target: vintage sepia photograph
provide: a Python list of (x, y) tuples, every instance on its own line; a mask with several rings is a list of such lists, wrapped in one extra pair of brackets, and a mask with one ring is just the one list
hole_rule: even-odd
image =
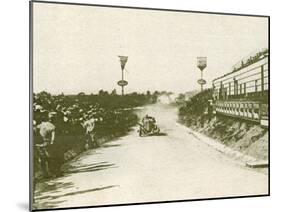
[(32, 210), (61, 209), (200, 200), (268, 196), (270, 188), (269, 177), (269, 35), (269, 17), (260, 15), (230, 14), (143, 8), (67, 3), (30, 1), (30, 183), (30, 202)]

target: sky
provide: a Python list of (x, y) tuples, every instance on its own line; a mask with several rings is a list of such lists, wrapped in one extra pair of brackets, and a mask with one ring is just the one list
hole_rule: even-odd
[(119, 94), (122, 88), (116, 84), (121, 78), (121, 70), (118, 55), (125, 55), (129, 57), (124, 72), (125, 80), (129, 81), (124, 93), (132, 92), (161, 91), (165, 90), (177, 93), (200, 89), (197, 81), (200, 77), (200, 72), (196, 65), (198, 56), (207, 56), (207, 66), (203, 73), (203, 77), (207, 82), (206, 87), (211, 87), (213, 79), (231, 71), (231, 67), (241, 59), (253, 52), (268, 46), (268, 18), (243, 16), (203, 14), (198, 13), (176, 12), (85, 6), (39, 3), (34, 3), (33, 12), (33, 84), (34, 92), (46, 91), (55, 94), (63, 93), (68, 94), (75, 94), (80, 92), (95, 93), (102, 89), (110, 92), (115, 88)]

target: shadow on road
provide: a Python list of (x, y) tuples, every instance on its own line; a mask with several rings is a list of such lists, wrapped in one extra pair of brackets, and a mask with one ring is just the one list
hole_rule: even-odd
[(54, 208), (58, 206), (60, 204), (66, 201), (54, 201), (52, 202), (47, 202), (36, 204), (38, 203), (34, 203), (33, 208), (33, 210), (48, 209)]
[(75, 167), (68, 167), (64, 172), (64, 176), (71, 174), (82, 173), (87, 172), (91, 172), (103, 170), (110, 168), (116, 168), (118, 167), (114, 165), (116, 164), (105, 162), (99, 162), (101, 163), (97, 163), (88, 165), (80, 166), (82, 165)]
[(166, 136), (169, 134), (162, 132), (160, 132), (160, 133), (148, 135), (140, 136), (143, 137), (153, 137), (162, 136)]
[(62, 190), (68, 189), (73, 187), (73, 183), (69, 182), (64, 183), (62, 182), (51, 181), (49, 182), (38, 183), (35, 195), (35, 200), (33, 204), (33, 209), (47, 208), (51, 208), (55, 207), (65, 201), (60, 201), (44, 202), (53, 199), (52, 197), (57, 194)]
[(161, 132), (155, 135), (156, 136), (167, 136), (167, 133)]
[[(36, 196), (41, 193), (45, 192), (50, 194), (55, 193), (57, 193), (60, 189), (64, 190), (65, 189), (71, 188), (73, 187), (73, 183), (69, 182), (64, 183), (62, 182), (56, 182), (50, 181), (52, 182), (46, 182), (38, 184), (38, 187), (36, 192), (35, 195)], [(45, 199), (40, 197), (36, 199)]]
[(47, 195), (42, 197), (38, 197), (37, 200), (44, 200), (42, 199), (54, 200), (62, 197), (71, 196), (75, 195), (88, 193), (91, 192), (103, 190), (111, 188), (118, 186), (119, 185), (109, 185), (111, 186), (107, 186), (95, 188), (91, 189), (75, 191), (73, 192), (65, 193), (61, 195)]
[(120, 185), (113, 185), (94, 188), (90, 189), (73, 191), (66, 193), (61, 193), (61, 191), (66, 191), (64, 190), (69, 189), (73, 190), (74, 184), (69, 182), (67, 183), (54, 182), (51, 182), (47, 183), (41, 184), (40, 188), (37, 190), (36, 194), (36, 198), (34, 204), (34, 209), (43, 209), (54, 208), (61, 204), (62, 203), (66, 201), (64, 200), (57, 200), (60, 198), (64, 198), (68, 196), (83, 194), (91, 192), (95, 192), (119, 186)]
[[(80, 173), (91, 172), (103, 170), (111, 168), (116, 168), (115, 164), (104, 161), (104, 162), (95, 163), (88, 165), (81, 165), (77, 164), (76, 166), (70, 166), (64, 167), (63, 174), (63, 176), (54, 180), (46, 181), (39, 183), (38, 184), (36, 190), (35, 197), (36, 195), (36, 201), (44, 200), (49, 199), (47, 200), (51, 200), (61, 197), (55, 195), (59, 193), (60, 192), (69, 189), (73, 188), (74, 186), (72, 182), (59, 182), (58, 179), (62, 180), (66, 177), (73, 174)], [(83, 192), (88, 192), (95, 191), (112, 187), (112, 186), (101, 188), (97, 188), (84, 191), (79, 191), (80, 192), (85, 193)], [(73, 195), (78, 192), (74, 192), (76, 193), (71, 192), (63, 195), (61, 196)]]
[(103, 147), (101, 148), (107, 148), (114, 147), (118, 147), (122, 145), (120, 144), (106, 144), (101, 146)]
[(55, 199), (64, 198), (68, 196), (70, 196), (82, 194), (99, 191), (116, 187), (119, 185), (109, 185), (111, 186), (107, 186), (90, 189), (85, 190), (81, 190), (67, 193), (65, 193), (61, 195), (47, 195), (40, 197), (36, 198), (36, 201), (40, 201), (36, 204), (35, 202), (34, 207), (37, 209), (43, 209), (54, 208), (61, 204), (62, 203), (66, 201), (62, 200), (59, 201)]

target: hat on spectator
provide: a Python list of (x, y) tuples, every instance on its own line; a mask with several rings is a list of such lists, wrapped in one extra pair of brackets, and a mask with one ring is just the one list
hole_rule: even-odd
[(63, 118), (64, 122), (67, 122), (68, 120), (68, 119), (65, 115)]

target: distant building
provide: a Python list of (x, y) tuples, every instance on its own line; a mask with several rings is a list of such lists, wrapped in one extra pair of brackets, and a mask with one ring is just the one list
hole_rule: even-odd
[(233, 67), (233, 71), (217, 78), (212, 81), (213, 89), (214, 111), (221, 114), (231, 116), (237, 117), (261, 123), (261, 124), (268, 127), (268, 112), (269, 90), (269, 81), (268, 58), (268, 49), (261, 50), (253, 55), (247, 57), (242, 60)]

